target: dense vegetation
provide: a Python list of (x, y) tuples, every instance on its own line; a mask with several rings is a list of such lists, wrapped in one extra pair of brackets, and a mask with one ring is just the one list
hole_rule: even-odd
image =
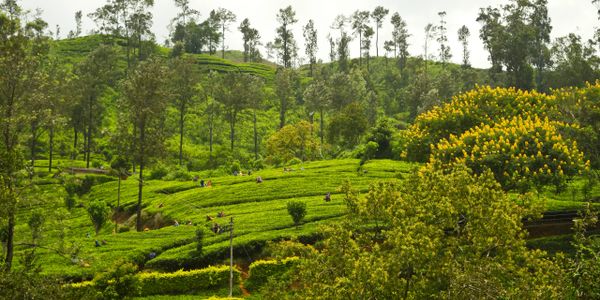
[[(476, 19), (483, 25), (480, 34), (493, 66), (488, 70), (472, 68), (469, 61), (468, 28), (463, 25), (457, 35), (463, 46), (462, 65), (451, 64), (445, 11), (439, 13), (439, 24), (427, 26), (423, 56), (408, 53), (408, 24), (399, 14), (382, 7), (335, 18), (330, 35), (330, 63), (316, 59), (318, 30), (311, 19), (303, 27), (305, 65), (292, 29), (299, 21), (292, 6), (278, 10), (275, 40), (265, 44), (266, 53), (261, 53), (261, 37), (248, 18), (240, 22), (244, 51), (226, 51), (226, 36), (238, 17), (223, 7), (209, 12), (203, 21), (187, 0), (174, 0), (179, 12), (173, 20), (169, 40), (158, 46), (151, 31), (153, 0), (111, 0), (88, 15), (98, 25), (91, 35), (81, 36), (81, 10), (75, 14), (76, 28), (65, 40), (47, 33), (48, 23), (22, 9), (15, 0), (3, 0), (0, 5), (0, 236), (3, 260), (0, 264), (0, 299), (113, 299), (167, 295), (226, 296), (230, 274), (225, 262), (234, 249), (233, 293), (240, 297), (357, 299), (497, 298), (597, 298), (600, 242), (595, 236), (600, 188), (600, 67), (594, 40), (586, 43), (574, 33), (550, 43), (551, 24), (545, 0), (510, 1), (499, 7), (482, 8)], [(567, 212), (581, 210), (572, 227), (571, 236), (556, 236), (550, 229), (542, 239), (528, 240), (527, 226), (547, 212)], [(379, 43), (379, 33), (389, 16), (393, 39)], [(354, 35), (361, 49), (357, 58), (350, 58), (348, 47)], [(432, 41), (440, 48), (433, 56)]]

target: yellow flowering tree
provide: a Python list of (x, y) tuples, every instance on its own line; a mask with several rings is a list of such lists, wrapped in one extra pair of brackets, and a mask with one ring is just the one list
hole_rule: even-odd
[(295, 158), (301, 159), (302, 161), (314, 159), (318, 154), (318, 143), (313, 133), (313, 128), (311, 124), (306, 121), (302, 121), (293, 125), (287, 125), (282, 128), (269, 137), (267, 141), (267, 160), (271, 163), (279, 164), (280, 163), (285, 163)]
[(502, 118), (508, 118), (524, 114), (534, 116), (555, 118), (558, 113), (555, 97), (541, 93), (517, 90), (513, 88), (492, 88), (488, 86), (479, 86), (474, 89), (454, 97), (451, 102), (435, 108), (418, 116), (413, 124), (404, 134), (405, 147), (403, 156), (409, 160), (425, 162), (429, 158), (430, 150), (430, 145), (435, 144), (440, 140), (448, 137), (452, 134), (459, 135), (473, 127), (483, 124), (492, 124)]
[(432, 146), (432, 153), (430, 161), (436, 167), (443, 168), (462, 162), (477, 173), (483, 173), (487, 168), (491, 170), (504, 189), (524, 191), (528, 190), (532, 185), (538, 187), (550, 184), (560, 187), (564, 185), (566, 179), (579, 173), (583, 170), (589, 168), (589, 161), (584, 163), (584, 154), (578, 150), (576, 142), (563, 138), (558, 129), (564, 127), (573, 127), (560, 122), (534, 116), (525, 118), (519, 116), (511, 118), (504, 118), (492, 125), (484, 125), (476, 126), (459, 136), (452, 135), (447, 139), (443, 139), (437, 144)]

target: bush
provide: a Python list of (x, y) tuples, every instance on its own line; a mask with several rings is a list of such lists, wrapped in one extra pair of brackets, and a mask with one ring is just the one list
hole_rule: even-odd
[(203, 229), (201, 228), (195, 231), (196, 250), (198, 253), (198, 255), (201, 255), (203, 250), (203, 241), (205, 233)]
[(94, 226), (96, 235), (97, 235), (104, 224), (105, 224), (109, 217), (110, 209), (107, 204), (103, 201), (99, 200), (95, 200), (90, 202), (87, 210), (90, 218)]
[[(229, 266), (220, 266), (218, 267), (209, 267), (204, 269), (188, 271), (179, 271), (172, 273), (142, 273), (138, 276), (143, 296), (163, 294), (184, 294), (208, 290), (213, 290), (227, 287), (229, 283)], [(240, 281), (240, 271), (234, 268), (234, 285), (238, 285)]]
[(128, 296), (137, 296), (140, 292), (138, 281), (139, 281), (138, 276), (136, 276), (137, 266), (131, 263), (121, 262), (115, 263), (115, 267), (111, 270), (104, 273), (101, 273), (96, 276), (93, 281), (93, 285), (98, 292), (97, 299), (122, 299)]
[(233, 161), (230, 167), (230, 170), (232, 174), (236, 172), (240, 173), (241, 167), (240, 162), (238, 160), (234, 160), (236, 161)]
[(269, 280), (269, 278), (276, 278), (280, 277), (294, 266), (299, 263), (300, 259), (297, 257), (291, 257), (281, 260), (260, 260), (253, 263), (249, 266), (249, 278), (245, 281), (244, 285), (247, 289), (252, 290), (257, 290)]
[(168, 175), (164, 176), (163, 179), (166, 180), (188, 181), (192, 180), (192, 176), (186, 169), (178, 167), (178, 168), (173, 171), (168, 173)]
[(157, 180), (162, 179), (167, 175), (169, 171), (168, 171), (167, 167), (161, 164), (159, 164), (155, 166), (150, 173), (150, 176), (147, 178), (150, 180)]
[(298, 226), (301, 221), (302, 221), (306, 214), (306, 204), (305, 202), (297, 201), (291, 201), (287, 203), (287, 208), (288, 212), (292, 218), (293, 221), (295, 226)]
[(292, 159), (288, 161), (287, 165), (289, 166), (298, 165), (302, 163), (302, 161), (298, 158), (295, 157), (293, 158)]

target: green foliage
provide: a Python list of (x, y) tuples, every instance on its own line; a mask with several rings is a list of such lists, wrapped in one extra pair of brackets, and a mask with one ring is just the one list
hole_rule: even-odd
[(331, 143), (338, 143), (346, 147), (350, 147), (359, 143), (361, 138), (368, 128), (368, 121), (364, 107), (360, 102), (353, 102), (344, 107), (343, 109), (335, 114), (331, 117), (328, 135), (328, 138)]
[(369, 132), (366, 138), (367, 142), (375, 142), (377, 146), (375, 151), (371, 157), (374, 158), (392, 158), (392, 146), (391, 146), (394, 130), (391, 119), (385, 118), (379, 121)]
[[(348, 193), (348, 202), (356, 204), (356, 210), (342, 222), (324, 229), (325, 238), (319, 252), (301, 261), (285, 289), (293, 293), (292, 298), (396, 299), (455, 298), (470, 297), (480, 299), (519, 298), (561, 298), (567, 295), (561, 269), (542, 252), (526, 249), (521, 220), (526, 216), (537, 215), (540, 211), (529, 209), (530, 205), (519, 206), (502, 191), (490, 172), (475, 176), (463, 166), (450, 171), (437, 171), (425, 168), (415, 172), (401, 185), (385, 183), (373, 185), (365, 199), (356, 193)], [(384, 225), (385, 230), (371, 225), (376, 222)], [(465, 286), (473, 287), (465, 290)]]
[(312, 134), (313, 128), (311, 124), (305, 121), (302, 121), (293, 125), (286, 125), (267, 139), (267, 161), (275, 165), (286, 164), (293, 159), (296, 158), (302, 161), (312, 160), (316, 158), (318, 153), (318, 143), (316, 139)]
[(45, 219), (44, 215), (41, 211), (37, 210), (33, 212), (32, 213), (27, 223), (31, 231), (32, 237), (32, 241), (35, 243), (41, 236), (41, 235), (45, 221)]
[(297, 201), (291, 201), (287, 203), (287, 210), (293, 221), (295, 226), (298, 226), (302, 221), (306, 215), (306, 204), (305, 202)]
[(108, 221), (110, 212), (110, 208), (108, 206), (105, 201), (99, 200), (92, 200), (88, 205), (87, 211), (90, 218), (94, 226), (95, 231), (97, 236), (102, 226)]
[(158, 180), (163, 178), (167, 176), (169, 172), (169, 171), (166, 165), (162, 164), (156, 164), (152, 169), (148, 178), (150, 180)]
[[(228, 286), (229, 280), (229, 266), (220, 266), (218, 267), (209, 267), (204, 269), (189, 271), (179, 271), (172, 273), (142, 273), (138, 276), (141, 289), (143, 295), (178, 294), (183, 294), (196, 292), (206, 290), (212, 290)], [(240, 271), (234, 268), (234, 286), (240, 282)]]
[(280, 260), (261, 260), (253, 262), (249, 267), (249, 277), (244, 283), (244, 287), (254, 292), (267, 283), (270, 278), (280, 278), (287, 272), (300, 262), (298, 257), (290, 257)]
[(137, 296), (140, 292), (140, 281), (138, 276), (136, 276), (138, 269), (136, 265), (125, 261), (121, 261), (116, 263), (112, 269), (95, 276), (92, 282), (93, 287), (97, 290), (97, 299), (123, 299), (130, 296)]
[(35, 274), (19, 271), (8, 272), (4, 271), (0, 271), (0, 287), (2, 287), (2, 292), (0, 299), (30, 299), (35, 300), (86, 299), (92, 296), (84, 291), (65, 288), (62, 282)]

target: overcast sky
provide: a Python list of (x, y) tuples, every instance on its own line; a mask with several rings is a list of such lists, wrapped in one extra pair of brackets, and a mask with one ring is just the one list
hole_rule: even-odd
[[(506, 0), (368, 0), (304, 0), (298, 1), (278, 0), (190, 0), (191, 7), (201, 12), (201, 19), (205, 19), (211, 10), (222, 6), (237, 14), (237, 22), (226, 35), (226, 46), (230, 49), (242, 49), (241, 35), (237, 29), (239, 22), (248, 17), (252, 26), (258, 29), (263, 45), (275, 38), (276, 16), (279, 9), (291, 5), (296, 12), (296, 16), (299, 21), (294, 27), (294, 33), (304, 57), (303, 39), (301, 27), (312, 18), (315, 22), (319, 38), (319, 58), (328, 61), (329, 46), (326, 38), (335, 17), (340, 14), (349, 15), (358, 9), (372, 11), (378, 4), (391, 10), (380, 32), (379, 53), (383, 53), (383, 41), (390, 39), (392, 29), (389, 20), (392, 13), (397, 12), (406, 20), (411, 35), (409, 53), (414, 56), (423, 54), (424, 27), (429, 23), (437, 24), (439, 21), (438, 12), (446, 10), (449, 41), (453, 55), (452, 61), (461, 62), (461, 51), (456, 32), (463, 25), (467, 25), (471, 32), (470, 45), (472, 65), (478, 67), (488, 67), (487, 54), (479, 38), (480, 25), (475, 21), (480, 7), (495, 6), (509, 2)], [(597, 18), (596, 9), (589, 0), (548, 0), (548, 6), (553, 28), (552, 39), (572, 32), (580, 35), (586, 39), (591, 38), (595, 27), (600, 24)], [(59, 24), (62, 38), (75, 27), (74, 15), (77, 10), (83, 10), (83, 28), (84, 34), (94, 28), (94, 24), (86, 15), (104, 4), (106, 0), (19, 0), (20, 5), (27, 9), (34, 10), (38, 8), (42, 9), (42, 15), (52, 30)], [(154, 17), (153, 29), (157, 42), (162, 43), (168, 36), (167, 25), (178, 12), (172, 0), (155, 0), (155, 5), (152, 10)], [(350, 45), (351, 57), (358, 57), (358, 43), (356, 38)], [(375, 55), (374, 38), (371, 55)], [(431, 47), (437, 48), (435, 42)]]

